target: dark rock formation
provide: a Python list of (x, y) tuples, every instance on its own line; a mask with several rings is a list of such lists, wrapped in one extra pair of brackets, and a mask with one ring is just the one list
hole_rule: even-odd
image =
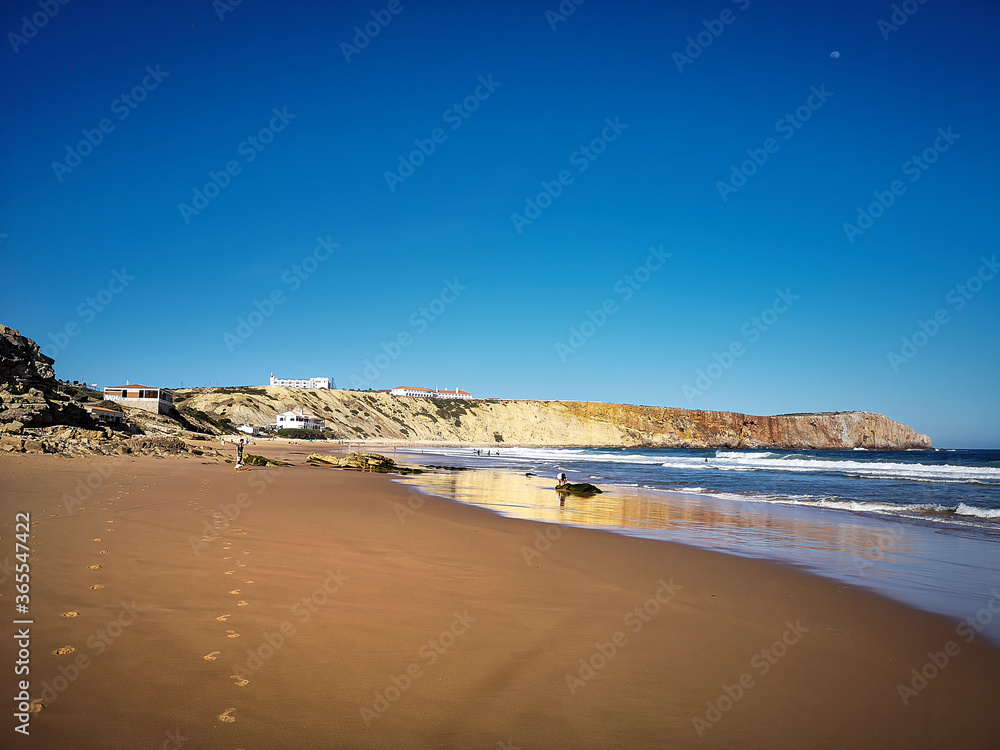
[(93, 426), (92, 420), (85, 410), (57, 391), (57, 383), (52, 365), (55, 360), (41, 353), (37, 344), (14, 329), (0, 324), (0, 422), (5, 423), (19, 422), (22, 427), (41, 427), (58, 424), (89, 427)]

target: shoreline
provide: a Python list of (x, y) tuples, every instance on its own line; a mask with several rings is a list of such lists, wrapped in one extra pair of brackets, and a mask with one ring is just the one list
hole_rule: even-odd
[[(32, 721), (31, 746), (126, 747), (162, 745), (166, 731), (178, 731), (205, 747), (298, 746), (382, 747), (389, 743), (418, 747), (497, 747), (499, 741), (526, 747), (933, 747), (960, 743), (984, 748), (1000, 739), (1000, 650), (980, 636), (966, 642), (953, 621), (784, 565), (567, 526), (558, 530), (410, 490), (386, 477), (301, 465), (237, 473), (224, 463), (190, 458), (128, 458), (69, 514), (59, 499), (106, 460), (57, 461), (51, 456), (0, 457), (6, 488), (1, 535), (9, 542), (14, 510), (33, 512), (32, 685), (52, 684), (76, 656), (90, 661)], [(302, 461), (308, 447), (259, 445), (268, 457)], [(930, 654), (947, 656), (946, 666), (926, 668)], [(69, 644), (77, 653), (59, 657), (51, 652)], [(10, 580), (0, 601), (12, 601)]]
[[(841, 508), (729, 498), (716, 493), (599, 482), (606, 493), (593, 498), (564, 500), (556, 509), (547, 475), (530, 478), (511, 466), (475, 466), (450, 479), (436, 473), (403, 477), (395, 480), (436, 496), (485, 508), (499, 515), (548, 523), (600, 529), (615, 534), (677, 544), (744, 558), (767, 560), (873, 592), (922, 611), (960, 618), (979, 609), (979, 601), (993, 584), (1000, 586), (996, 568), (983, 568), (983, 562), (996, 554), (997, 530), (991, 525), (926, 519), (908, 515), (892, 515)], [(409, 454), (418, 465), (455, 463), (454, 455), (432, 454)], [(1000, 646), (1000, 617), (989, 622), (984, 634)], [(497, 475), (491, 480), (474, 476), (474, 472)]]

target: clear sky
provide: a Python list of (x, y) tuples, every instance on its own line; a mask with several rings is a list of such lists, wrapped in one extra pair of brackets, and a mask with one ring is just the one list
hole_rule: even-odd
[(4, 269), (0, 319), (46, 347), (62, 379), (172, 386), (265, 384), (272, 369), (280, 377), (332, 376), (340, 387), (461, 387), (477, 396), (622, 402), (765, 414), (846, 410), (878, 411), (927, 433), (942, 447), (1000, 447), (998, 226), (1000, 15), (996, 2), (977, 0), (892, 3), (698, 2), (347, 2), (181, 0), (163, 3), (10, 1), (0, 15), (3, 43), (0, 247)]

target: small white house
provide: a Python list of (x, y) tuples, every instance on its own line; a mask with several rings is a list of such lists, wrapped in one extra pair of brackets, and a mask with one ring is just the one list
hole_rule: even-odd
[(166, 389), (138, 384), (128, 384), (123, 386), (105, 386), (103, 390), (105, 400), (121, 402), (122, 404), (146, 410), (155, 413), (168, 413), (173, 405), (172, 393)]
[(299, 429), (322, 430), (325, 425), (323, 421), (313, 416), (300, 411), (291, 410), (281, 413), (276, 416), (276, 429)]
[(270, 374), (270, 385), (302, 389), (331, 389), (331, 378), (316, 377), (305, 379), (276, 378), (272, 371)]
[(239, 431), (245, 433), (249, 435), (256, 435), (260, 433), (260, 428), (252, 426), (248, 424), (242, 424), (235, 427)]

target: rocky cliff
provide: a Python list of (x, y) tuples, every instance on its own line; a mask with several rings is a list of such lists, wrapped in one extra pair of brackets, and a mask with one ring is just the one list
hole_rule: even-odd
[(533, 446), (648, 446), (670, 448), (863, 448), (888, 450), (932, 447), (930, 438), (882, 415), (863, 412), (850, 412), (756, 416), (734, 413), (589, 402), (460, 400), (401, 398), (381, 393), (329, 390), (300, 390), (277, 387), (218, 389), (189, 389), (176, 391), (175, 401), (180, 411), (193, 421), (198, 412), (217, 422), (261, 426), (273, 424), (276, 413), (299, 408), (324, 420), (336, 437), (349, 440), (373, 440)]
[(55, 360), (41, 353), (37, 344), (14, 329), (0, 324), (0, 423), (10, 426), (42, 427), (57, 424), (63, 425), (92, 426), (92, 421), (84, 409), (72, 403), (71, 399), (58, 392), (58, 386), (52, 366)]

